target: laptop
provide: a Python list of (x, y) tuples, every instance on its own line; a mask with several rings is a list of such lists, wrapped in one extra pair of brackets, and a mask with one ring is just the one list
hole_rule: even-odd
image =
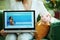
[(20, 10), (22, 11), (5, 11), (3, 12), (4, 22), (4, 31), (7, 32), (34, 32), (35, 30), (35, 11), (34, 10), (30, 10), (26, 11), (28, 10), (24, 11)]

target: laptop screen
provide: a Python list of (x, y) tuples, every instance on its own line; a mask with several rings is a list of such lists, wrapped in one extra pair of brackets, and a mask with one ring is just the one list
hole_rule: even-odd
[(25, 29), (31, 30), (35, 29), (35, 26), (34, 21), (35, 23), (34, 19), (35, 21), (34, 16), (34, 11), (4, 11), (4, 27), (5, 25), (4, 29), (7, 30), (11, 30), (9, 29), (14, 30), (18, 30), (16, 29), (23, 30), (27, 30)]

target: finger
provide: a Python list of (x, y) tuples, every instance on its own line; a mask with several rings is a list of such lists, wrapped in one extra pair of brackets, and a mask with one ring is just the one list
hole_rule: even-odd
[(7, 33), (3, 31), (5, 30), (4, 29), (3, 30), (2, 28), (1, 33)]

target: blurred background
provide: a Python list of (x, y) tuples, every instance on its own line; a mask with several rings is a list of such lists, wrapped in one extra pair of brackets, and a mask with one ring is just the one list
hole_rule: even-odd
[[(57, 18), (52, 20), (52, 24), (50, 25), (51, 28), (50, 28), (50, 31), (49, 31), (49, 38), (50, 40), (60, 40), (60, 0), (40, 0), (40, 1), (43, 1), (43, 2), (47, 10), (49, 11), (50, 14), (55, 18)], [(3, 22), (4, 21), (2, 17), (3, 15), (2, 14), (3, 14), (3, 10), (7, 10), (10, 9), (11, 6), (10, 5), (13, 4), (13, 2), (15, 2), (14, 0), (0, 0), (0, 30), (3, 29)], [(5, 36), (2, 36), (0, 35), (0, 40), (4, 40), (5, 39)], [(53, 23), (53, 22), (55, 22), (59, 20), (59, 22), (58, 23)], [(38, 16), (38, 20), (41, 20), (39, 19), (40, 18), (40, 16)], [(38, 0), (39, 1), (39, 0)]]
[[(51, 15), (54, 17), (58, 19), (60, 19), (60, 0), (40, 0), (40, 1), (43, 1), (43, 2), (47, 10), (50, 12)], [(13, 4), (13, 2), (15, 2), (14, 0), (0, 0), (0, 10), (7, 10), (7, 9), (10, 9), (11, 6), (10, 5)], [(39, 1), (39, 0), (38, 0)]]

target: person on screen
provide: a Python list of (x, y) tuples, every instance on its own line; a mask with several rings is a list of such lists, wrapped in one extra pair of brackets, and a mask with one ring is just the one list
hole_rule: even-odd
[(14, 22), (12, 16), (10, 16), (9, 19), (9, 23), (10, 25), (14, 25)]
[[(39, 14), (41, 16), (41, 19), (43, 21), (43, 23), (45, 23), (48, 22), (49, 23), (51, 18), (51, 16), (50, 16), (49, 12), (47, 10), (45, 7), (42, 1), (41, 0), (11, 0), (11, 10), (35, 10), (35, 23), (37, 23), (37, 18)], [(26, 33), (23, 33), (24, 34), (23, 36), (22, 39), (20, 39), (21, 37), (19, 37), (20, 35), (18, 36), (18, 40), (23, 40), (23, 39), (26, 40), (26, 39), (24, 39), (24, 38), (27, 38), (27, 36), (29, 36), (30, 34), (29, 35), (26, 35)], [(14, 39), (14, 36), (12, 38), (11, 35), (10, 36), (9, 35), (6, 35), (9, 36), (9, 38), (11, 38), (9, 39), (10, 40), (10, 39), (16, 40), (16, 38)], [(6, 40), (8, 40), (7, 38), (8, 38), (8, 37), (6, 37)], [(26, 36), (24, 36), (25, 34)], [(24, 37), (24, 38), (23, 38)]]

